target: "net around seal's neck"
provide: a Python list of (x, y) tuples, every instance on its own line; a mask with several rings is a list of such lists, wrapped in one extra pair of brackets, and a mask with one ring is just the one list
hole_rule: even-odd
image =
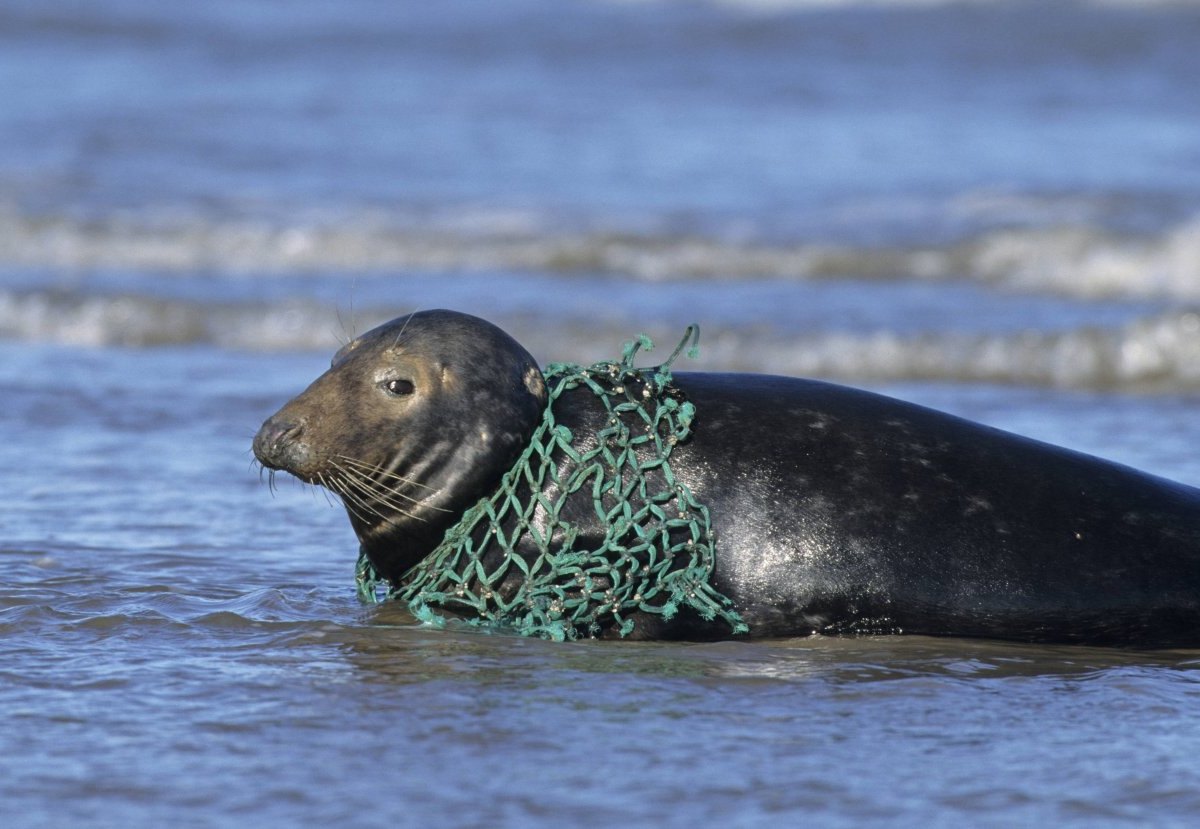
[[(363, 552), (355, 570), (359, 596), (366, 602), (376, 602), (383, 587), (386, 599), (404, 600), (419, 620), (442, 626), (448, 614), (470, 625), (507, 629), (520, 634), (559, 640), (596, 636), (611, 628), (624, 637), (634, 630), (636, 611), (669, 619), (686, 607), (708, 621), (720, 619), (736, 634), (750, 630), (730, 602), (710, 585), (715, 561), (714, 536), (708, 509), (673, 474), (669, 460), (674, 447), (690, 435), (696, 409), (672, 383), (671, 364), (690, 341), (689, 356), (696, 357), (699, 329), (692, 324), (671, 356), (658, 367), (635, 368), (637, 351), (654, 347), (645, 334), (626, 344), (620, 362), (600, 362), (586, 368), (571, 364), (551, 364), (544, 373), (548, 390), (547, 408), (527, 447), (493, 493), (468, 509), (435, 549), (393, 585), (379, 577)], [(555, 420), (554, 403), (564, 392), (581, 387), (590, 390), (607, 414), (589, 449), (583, 449), (568, 428)], [(564, 508), (588, 500), (606, 534), (600, 543), (586, 549)]]

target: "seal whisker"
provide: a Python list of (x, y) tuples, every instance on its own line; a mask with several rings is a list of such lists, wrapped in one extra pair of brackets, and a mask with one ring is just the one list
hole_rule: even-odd
[(331, 488), (327, 479), (323, 473), (318, 473), (316, 477), (322, 492), (327, 502), (330, 506), (336, 506), (332, 497), (337, 494)]
[(431, 490), (436, 488), (429, 485), (401, 475), (384, 467), (369, 464), (351, 457), (343, 455), (339, 455), (337, 459), (342, 460), (360, 470), (369, 474), (377, 475), (381, 477), (389, 477), (403, 483)]
[(342, 310), (340, 306), (335, 306), (335, 314), (341, 331), (338, 340), (343, 347), (353, 341), (356, 337), (355, 330), (356, 330), (354, 300), (354, 283), (352, 280), (349, 306), (350, 324), (348, 327), (342, 315)]
[[(347, 487), (355, 489), (355, 495), (360, 498), (363, 505), (368, 507), (372, 504), (379, 504), (403, 515), (418, 520), (425, 521), (426, 519), (409, 511), (407, 507), (391, 497), (391, 490), (379, 487), (375, 482), (351, 470), (340, 468), (335, 465)], [(386, 516), (376, 511), (382, 518)]]
[[(378, 490), (378, 489), (371, 492), (376, 501), (397, 511), (415, 518), (419, 517), (409, 512), (408, 508), (391, 497), (391, 491), (386, 489)], [(450, 510), (438, 507), (425, 507), (428, 509), (433, 509), (442, 512), (451, 512)], [(406, 499), (418, 505), (420, 503), (412, 499)]]
[[(343, 473), (352, 474), (365, 486), (369, 484), (373, 494), (382, 499), (387, 495), (435, 511), (449, 513), (453, 511), (446, 508), (426, 504), (420, 499), (408, 494), (385, 482), (381, 478), (391, 478), (403, 484), (417, 486), (435, 492), (436, 488), (397, 474), (380, 467), (375, 467), (345, 456), (337, 456), (345, 460), (349, 467), (336, 464)], [(393, 506), (397, 506), (393, 500)]]
[(406, 318), (395, 338), (392, 345), (392, 349), (397, 346), (409, 323), (420, 310), (420, 306), (412, 311)]
[[(411, 519), (424, 522), (426, 519), (407, 510), (381, 496), (378, 490), (372, 486), (369, 480), (335, 464), (338, 475), (329, 479), (329, 489), (339, 495), (348, 506), (347, 499), (362, 509), (367, 511), (388, 523), (395, 524), (394, 518), (383, 513), (376, 506), (377, 504), (389, 508), (399, 514)], [(360, 520), (363, 516), (359, 513)]]
[[(350, 513), (359, 520), (367, 524), (373, 523), (369, 514), (373, 514), (387, 523), (394, 523), (388, 517), (381, 514), (364, 503), (361, 498), (355, 496), (340, 476), (326, 478), (322, 477), (322, 485), (339, 497), (343, 504)], [(363, 510), (368, 510), (365, 514)]]
[(335, 490), (335, 494), (339, 497), (343, 505), (354, 518), (365, 524), (369, 524), (373, 523), (369, 516), (363, 514), (360, 508), (339, 491)]
[[(363, 509), (369, 512), (388, 524), (397, 525), (395, 516), (386, 515), (372, 504), (382, 503), (377, 499), (370, 501), (349, 489), (342, 491), (343, 501), (348, 498), (352, 500)], [(418, 521), (425, 521), (425, 519), (401, 509), (396, 508), (392, 505), (386, 505), (391, 507), (399, 514)]]
[[(410, 483), (433, 491), (433, 488), (380, 469), (361, 464), (362, 470), (335, 464), (346, 477), (353, 477), (362, 489), (367, 490), (374, 499), (398, 511), (408, 514), (404, 502), (433, 511), (451, 514), (454, 510), (424, 503), (423, 501), (371, 476), (372, 473), (393, 478), (403, 483)], [(357, 463), (349, 459), (352, 464)]]

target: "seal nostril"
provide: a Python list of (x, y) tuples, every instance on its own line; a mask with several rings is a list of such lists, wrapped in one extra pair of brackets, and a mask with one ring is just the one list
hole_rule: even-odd
[(260, 429), (253, 442), (253, 451), (260, 462), (269, 467), (282, 469), (296, 454), (296, 442), (305, 429), (303, 421), (280, 420), (273, 416), (267, 420)]
[(299, 422), (285, 422), (278, 424), (275, 433), (275, 439), (280, 442), (289, 442), (300, 436), (303, 430), (303, 424)]

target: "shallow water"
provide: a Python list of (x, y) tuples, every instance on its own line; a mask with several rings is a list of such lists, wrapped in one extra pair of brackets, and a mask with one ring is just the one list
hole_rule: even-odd
[[(274, 497), (249, 463), (248, 440), (258, 421), (320, 368), (317, 355), (256, 355), (200, 348), (132, 350), (12, 345), (1, 347), (2, 432), (22, 437), (0, 446), (6, 488), (5, 535), (0, 544), (0, 700), (8, 722), (0, 775), (7, 825), (319, 825), (416, 825), (436, 820), (458, 826), (604, 824), (634, 819), (675, 827), (721, 820), (744, 826), (808, 820), (835, 826), (906, 823), (997, 825), (1185, 824), (1200, 806), (1194, 707), (1200, 699), (1200, 652), (1149, 653), (906, 637), (699, 644), (555, 643), (416, 626), (401, 608), (359, 606), (351, 583), (355, 545), (343, 515), (312, 488), (282, 483)], [(1192, 397), (1135, 398), (909, 386), (888, 390), (998, 423), (1061, 439), (1089, 449), (1118, 448), (1121, 459), (1196, 482), (1200, 469), (1189, 451), (1200, 438)], [(1135, 439), (1133, 424), (1154, 419), (1158, 438)]]
[(702, 324), (702, 357), (681, 369), (771, 371), (853, 382), (1200, 486), (1200, 186), (1199, 9), (1195, 3), (782, 0), (380, 3), (249, 0), (235, 4), (0, 0), (0, 696), (0, 818), (5, 826), (616, 825), (1192, 826), (1200, 812), (1199, 652), (1140, 652), (908, 637), (713, 643), (556, 643), (417, 626), (400, 607), (363, 608), (353, 594), (354, 541), (344, 514), (318, 490), (282, 480), (275, 494), (251, 464), (249, 442), (261, 421), (322, 371), (340, 341), (412, 308), (454, 307), (498, 321), (543, 361), (611, 359), (640, 330), (669, 348), (690, 321)]

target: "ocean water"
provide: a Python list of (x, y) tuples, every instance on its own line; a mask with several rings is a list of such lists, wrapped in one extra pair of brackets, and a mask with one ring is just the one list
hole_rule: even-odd
[(339, 342), (411, 309), (450, 306), (502, 324), (542, 361), (612, 359), (624, 340), (645, 331), (666, 351), (691, 321), (701, 323), (701, 356), (684, 369), (784, 372), (865, 386), (1200, 485), (1200, 4), (1194, 2), (947, 0), (527, 0), (438, 2), (247, 0), (238, 3), (0, 0), (0, 701), (0, 818), (5, 826), (607, 826), (634, 821), (659, 826), (1193, 826), (1200, 815), (1200, 652), (1147, 652), (900, 637), (709, 643), (555, 643), (419, 627), (400, 607), (363, 608), (353, 594), (354, 539), (343, 514), (317, 489), (283, 482), (273, 494), (253, 464), (248, 444), (261, 421), (323, 371)]

